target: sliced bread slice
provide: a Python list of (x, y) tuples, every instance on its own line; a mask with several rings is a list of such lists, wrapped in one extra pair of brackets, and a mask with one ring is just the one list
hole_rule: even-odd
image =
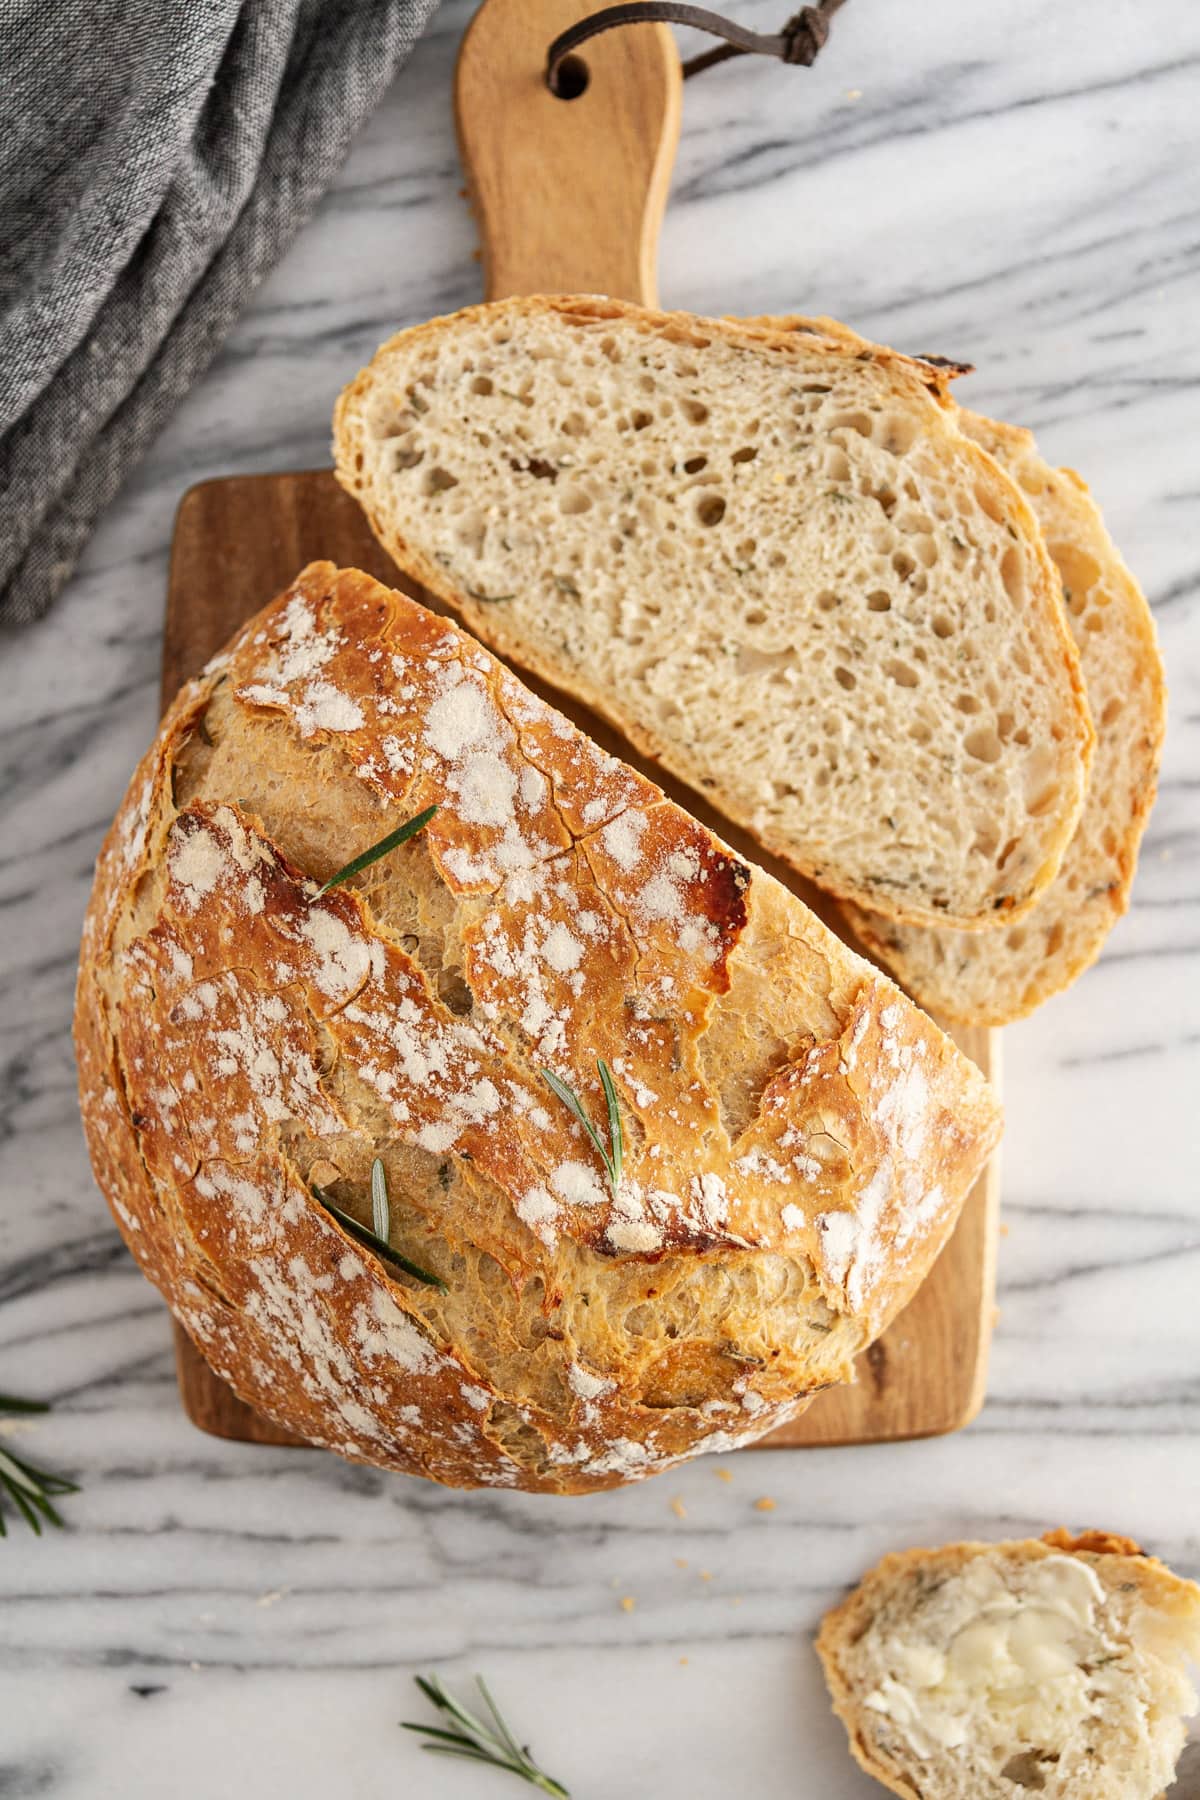
[(1153, 803), (1165, 729), (1166, 689), (1154, 620), (1141, 590), (1113, 543), (1083, 480), (1071, 469), (1054, 469), (1041, 457), (1031, 433), (963, 410), (960, 425), (1014, 477), (1028, 497), (1061, 577), (1066, 615), (1076, 641), (1098, 739), (1084, 810), (1056, 878), (1022, 920), (989, 934), (907, 926), (855, 906), (844, 909), (855, 932), (885, 962), (921, 1004), (954, 1021), (999, 1025), (1018, 1019), (1070, 984), (1096, 960), (1112, 927), (1128, 908), (1140, 841)]
[(1200, 1660), (1200, 1586), (1174, 1575), (1130, 1540), (1092, 1531), (1076, 1538), (1061, 1530), (1036, 1540), (917, 1549), (887, 1556), (823, 1623), (816, 1642), (836, 1712), (848, 1731), (852, 1753), (867, 1772), (906, 1800), (1013, 1800), (1032, 1792), (1047, 1800), (1154, 1800), (1171, 1781), (1187, 1735), (1184, 1720), (1197, 1706), (1187, 1666)]
[[(1076, 642), (1097, 738), (1083, 814), (1057, 876), (1023, 920), (986, 934), (912, 926), (849, 903), (842, 911), (859, 940), (890, 967), (921, 1005), (954, 1022), (998, 1026), (1020, 1018), (1069, 985), (1098, 958), (1109, 931), (1128, 908), (1140, 841), (1153, 803), (1166, 723), (1166, 688), (1154, 620), (1143, 593), (1117, 550), (1082, 478), (1071, 469), (1055, 469), (1044, 460), (1031, 433), (962, 408), (957, 415), (960, 428), (989, 453), (1026, 493), (1060, 577), (1066, 619)], [(828, 318), (793, 315), (746, 320), (758, 329), (837, 337), (853, 349), (876, 348), (850, 328)], [(970, 367), (940, 357), (932, 360), (952, 378)]]
[(958, 430), (943, 370), (834, 336), (772, 331), (584, 298), (530, 298), (482, 306), (399, 334), (341, 396), (334, 425), (337, 471), (402, 569), (441, 596), (491, 645), (586, 702), (787, 861), (834, 893), (904, 921), (977, 930), (1019, 917), (1054, 877), (1082, 807), (1092, 736), (1074, 645), (1061, 616), (1057, 579), (1027, 501), (987, 453)]

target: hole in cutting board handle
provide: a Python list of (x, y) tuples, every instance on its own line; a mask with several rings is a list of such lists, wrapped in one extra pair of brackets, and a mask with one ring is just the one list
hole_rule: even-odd
[(547, 74), (547, 85), (554, 96), (561, 100), (573, 100), (579, 98), (587, 89), (590, 79), (590, 72), (586, 61), (578, 55), (569, 54), (557, 65), (552, 78)]

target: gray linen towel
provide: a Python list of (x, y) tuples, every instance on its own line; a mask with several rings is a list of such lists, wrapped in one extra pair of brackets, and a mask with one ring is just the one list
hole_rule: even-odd
[(44, 613), (70, 574), (98, 515), (216, 351), (253, 289), (280, 256), (336, 172), (356, 128), (374, 107), (434, 10), (434, 0), (51, 0), (0, 0), (0, 626), (27, 623)]

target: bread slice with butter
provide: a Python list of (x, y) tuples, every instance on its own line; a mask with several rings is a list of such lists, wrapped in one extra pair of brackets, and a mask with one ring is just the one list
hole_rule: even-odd
[(1062, 618), (1057, 578), (1027, 500), (992, 458), (958, 429), (944, 369), (833, 333), (807, 334), (649, 310), (593, 297), (532, 297), (477, 307), (398, 334), (343, 393), (334, 419), (336, 471), (402, 569), (448, 602), (483, 640), (590, 706), (804, 875), (891, 918), (978, 930), (1020, 917), (1054, 877), (1079, 816), (1093, 740), (1074, 644)]
[(1130, 1540), (1095, 1531), (1075, 1537), (1060, 1529), (1039, 1540), (958, 1544), (938, 1550), (917, 1549), (887, 1556), (823, 1623), (816, 1642), (835, 1707), (860, 1766), (904, 1800), (1014, 1800), (1033, 1792), (1048, 1800), (1154, 1800), (1171, 1783), (1197, 1701), (1187, 1666), (1200, 1660), (1200, 1587), (1174, 1574)]

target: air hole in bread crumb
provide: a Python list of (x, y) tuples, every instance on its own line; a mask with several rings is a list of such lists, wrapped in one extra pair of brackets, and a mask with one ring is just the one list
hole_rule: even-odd
[(1002, 746), (999, 738), (993, 727), (980, 727), (968, 734), (963, 740), (966, 753), (977, 761), (989, 764), (999, 761), (1002, 753)]
[(1027, 930), (1022, 927), (1015, 927), (1006, 934), (1006, 943), (1009, 948), (1018, 952), (1024, 945), (1027, 939)]
[(891, 607), (891, 597), (882, 589), (870, 592), (867, 596), (867, 606), (870, 611), (880, 613), (889, 611)]
[(709, 416), (709, 410), (706, 405), (689, 397), (682, 397), (679, 402), (681, 410), (690, 423), (698, 425), (705, 422)]
[(632, 427), (636, 431), (640, 431), (648, 427), (653, 422), (654, 414), (644, 409), (635, 409), (631, 418)]
[(1041, 1791), (1045, 1789), (1046, 1777), (1041, 1765), (1044, 1756), (1053, 1762), (1057, 1762), (1057, 1757), (1031, 1749), (1012, 1755), (999, 1772), (1002, 1778), (1030, 1791)]
[(734, 464), (744, 464), (753, 461), (757, 455), (757, 448), (751, 444), (740, 448), (732, 453), (731, 460)]
[(945, 613), (939, 613), (934, 615), (931, 622), (934, 635), (941, 639), (945, 639), (952, 635), (955, 629), (953, 621)]
[(1010, 547), (1001, 559), (1000, 568), (1001, 578), (1008, 596), (1017, 606), (1024, 602), (1026, 590), (1024, 563), (1016, 547)]
[(916, 564), (912, 557), (903, 551), (897, 551), (891, 558), (893, 570), (904, 581), (916, 571)]
[(435, 466), (428, 473), (425, 479), (425, 491), (427, 495), (433, 496), (445, 491), (452, 489), (458, 485), (458, 478), (440, 466)]
[(865, 438), (873, 437), (874, 422), (868, 413), (855, 411), (835, 413), (828, 421), (828, 430), (843, 429), (850, 430)]
[(885, 673), (899, 686), (906, 688), (915, 688), (919, 683), (919, 676), (917, 671), (908, 664), (896, 658), (891, 658), (885, 665)]
[(757, 549), (757, 541), (751, 537), (742, 540), (736, 545), (735, 550), (739, 561), (748, 562), (754, 555)]
[(1047, 934), (1045, 941), (1045, 952), (1047, 956), (1053, 956), (1061, 949), (1065, 934), (1065, 925), (1060, 919), (1054, 923)]
[(1059, 789), (1057, 783), (1050, 783), (1034, 795), (1026, 804), (1026, 814), (1031, 817), (1039, 817), (1047, 815), (1054, 807), (1059, 797)]
[(921, 720), (917, 720), (910, 726), (908, 734), (911, 740), (919, 745), (927, 745), (931, 740), (932, 733), (930, 727)]
[(979, 703), (973, 694), (964, 693), (957, 696), (955, 703), (958, 709), (965, 714), (973, 714), (979, 712)]
[(834, 671), (835, 679), (842, 688), (847, 691), (852, 691), (857, 685), (855, 675), (843, 666), (838, 665)]
[(758, 626), (766, 623), (767, 613), (760, 608), (755, 608), (744, 614), (744, 623), (749, 626)]
[(827, 590), (818, 594), (816, 604), (821, 612), (829, 612), (837, 608), (839, 604), (838, 596)]
[(1113, 696), (1105, 704), (1100, 716), (1100, 723), (1102, 727), (1109, 727), (1115, 723), (1123, 708), (1123, 700), (1119, 697)]
[(393, 470), (398, 473), (419, 466), (424, 459), (424, 452), (408, 446), (396, 448), (393, 459)]
[(996, 524), (1005, 524), (1005, 516), (999, 501), (987, 486), (980, 482), (975, 489), (975, 499), (981, 511)]
[(494, 391), (494, 383), (490, 378), (484, 375), (478, 375), (471, 381), (471, 393), (482, 396), (490, 396)]
[(565, 490), (559, 497), (559, 510), (562, 515), (569, 516), (582, 514), (590, 510), (593, 504), (591, 496), (582, 488), (576, 487)]
[(907, 455), (918, 435), (918, 427), (915, 421), (903, 415), (884, 414), (877, 422), (876, 437), (888, 453), (900, 457)]
[(699, 473), (707, 467), (708, 459), (706, 455), (699, 455), (687, 459), (683, 464), (684, 472), (690, 475)]
[(696, 515), (700, 524), (709, 527), (719, 524), (726, 512), (726, 501), (720, 494), (704, 494), (696, 507)]
[(584, 416), (575, 410), (562, 422), (561, 429), (568, 436), (577, 437), (586, 435), (588, 426)]

